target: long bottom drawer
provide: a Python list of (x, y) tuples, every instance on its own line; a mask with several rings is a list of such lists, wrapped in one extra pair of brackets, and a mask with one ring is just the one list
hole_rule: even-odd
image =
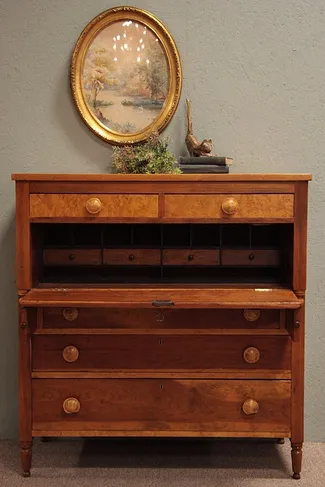
[(91, 432), (95, 435), (105, 431), (118, 435), (139, 433), (144, 434), (170, 432), (170, 436), (183, 434), (196, 436), (205, 433), (212, 436), (219, 432), (242, 433), (248, 436), (276, 436), (276, 432), (287, 436), (290, 431), (290, 402), (291, 382), (286, 380), (208, 380), (134, 379), (33, 379), (33, 431), (36, 437), (38, 432), (62, 434), (74, 432), (81, 435)]

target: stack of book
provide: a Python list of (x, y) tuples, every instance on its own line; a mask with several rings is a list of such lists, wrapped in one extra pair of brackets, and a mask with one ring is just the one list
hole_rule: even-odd
[(203, 156), (201, 157), (180, 157), (179, 162), (179, 167), (184, 174), (217, 173), (229, 173), (229, 167), (232, 163), (234, 159), (226, 157), (208, 156)]

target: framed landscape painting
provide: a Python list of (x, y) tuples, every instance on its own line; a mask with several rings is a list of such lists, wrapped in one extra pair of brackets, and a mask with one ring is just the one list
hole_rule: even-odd
[(73, 52), (71, 68), (71, 83), (73, 96), (78, 109), (84, 121), (92, 131), (103, 139), (114, 144), (132, 144), (146, 139), (154, 131), (161, 132), (170, 121), (177, 107), (180, 97), (182, 81), (181, 64), (177, 48), (170, 34), (160, 21), (148, 12), (132, 7), (116, 7), (100, 14), (88, 24), (80, 36)]

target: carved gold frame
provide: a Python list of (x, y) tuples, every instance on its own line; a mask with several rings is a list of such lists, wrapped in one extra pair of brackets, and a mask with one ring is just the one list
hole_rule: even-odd
[[(165, 26), (152, 14), (144, 10), (135, 7), (121, 6), (104, 11), (93, 19), (85, 28), (80, 35), (74, 49), (71, 64), (71, 74), (70, 72), (72, 94), (78, 110), (84, 122), (94, 133), (105, 141), (115, 145), (133, 144), (146, 140), (153, 131), (161, 132), (168, 124), (171, 120), (177, 108), (181, 94), (182, 82), (182, 71), (180, 57), (175, 43), (171, 35)], [(92, 114), (84, 100), (81, 83), (83, 65), (86, 53), (90, 44), (99, 32), (110, 24), (122, 20), (130, 20), (144, 24), (152, 31), (160, 41), (165, 53), (169, 69), (169, 91), (162, 110), (157, 118), (149, 125), (142, 130), (131, 134), (124, 134), (111, 130), (103, 124)]]

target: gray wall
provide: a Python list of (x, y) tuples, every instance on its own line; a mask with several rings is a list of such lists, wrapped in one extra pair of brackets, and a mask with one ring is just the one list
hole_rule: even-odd
[[(153, 1), (137, 0), (136, 5), (154, 13), (168, 26), (180, 50), (184, 73), (183, 99), (173, 120), (165, 132), (173, 138), (172, 148), (178, 156), (184, 151), (185, 116), (184, 99), (186, 95), (192, 99), (196, 134), (200, 137), (212, 137), (218, 154), (234, 157), (233, 172), (313, 172), (313, 179), (310, 188), (306, 382), (306, 435), (309, 440), (325, 440), (325, 406), (324, 381), (325, 357), (324, 241), (325, 189), (325, 57), (324, 53), (325, 25), (325, 9), (323, 0), (308, 2), (301, 0), (274, 1), (268, 0), (159, 0)], [(86, 23), (99, 13), (115, 4), (108, 0), (1, 0), (1, 61), (0, 204), (1, 277), (0, 282), (0, 437), (15, 437), (17, 430), (17, 336), (14, 264), (14, 184), (9, 181), (11, 172), (67, 172), (96, 173), (109, 171), (111, 148), (98, 139), (83, 125), (73, 105), (69, 89), (69, 62), (74, 43)]]

